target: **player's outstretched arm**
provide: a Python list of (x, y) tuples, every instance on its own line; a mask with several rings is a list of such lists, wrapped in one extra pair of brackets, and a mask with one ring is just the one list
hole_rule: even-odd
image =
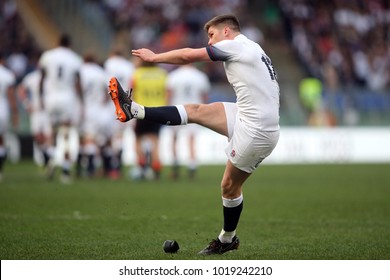
[(187, 64), (194, 62), (207, 61), (211, 61), (207, 52), (206, 48), (199, 48), (195, 49), (191, 48), (183, 48), (161, 53), (157, 53), (145, 48), (141, 48), (143, 49), (132, 50), (132, 55), (136, 56), (147, 62), (159, 63), (178, 64), (182, 65)]

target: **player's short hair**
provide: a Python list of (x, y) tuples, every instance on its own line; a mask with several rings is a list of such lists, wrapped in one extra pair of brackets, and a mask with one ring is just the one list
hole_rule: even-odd
[(204, 26), (204, 29), (207, 33), (208, 31), (208, 30), (211, 26), (215, 26), (220, 24), (224, 24), (230, 26), (228, 27), (234, 31), (239, 32), (240, 32), (240, 25), (239, 21), (237, 17), (231, 14), (228, 14), (224, 15), (220, 15), (213, 18), (207, 22)]
[(97, 61), (95, 53), (91, 51), (87, 51), (84, 55), (84, 62), (96, 63)]
[(60, 38), (59, 39), (59, 45), (65, 47), (70, 47), (71, 45), (71, 39), (69, 35), (67, 34), (61, 34)]

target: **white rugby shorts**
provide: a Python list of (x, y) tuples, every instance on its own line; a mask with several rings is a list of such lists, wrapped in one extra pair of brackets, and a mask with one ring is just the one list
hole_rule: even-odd
[(51, 123), (55, 125), (61, 124), (66, 122), (70, 122), (73, 126), (79, 125), (80, 121), (81, 113), (81, 105), (78, 99), (73, 94), (65, 92), (57, 92), (56, 91), (57, 95), (49, 95), (45, 100), (45, 108), (49, 115)]
[(47, 112), (43, 111), (36, 111), (30, 114), (30, 128), (33, 135), (35, 135), (39, 133), (43, 133), (43, 134), (48, 136), (52, 134), (52, 129), (49, 116)]
[(10, 118), (10, 114), (8, 106), (6, 103), (1, 102), (1, 99), (0, 102), (0, 134), (5, 134), (8, 130), (8, 126)]
[(247, 126), (243, 121), (239, 119), (237, 112), (237, 107), (235, 103), (222, 102), (224, 104), (229, 136), (228, 134), (229, 143), (225, 149), (225, 153), (234, 166), (248, 173), (252, 173), (266, 157), (270, 155), (274, 148), (275, 148), (279, 138), (279, 130), (275, 131), (260, 131)]

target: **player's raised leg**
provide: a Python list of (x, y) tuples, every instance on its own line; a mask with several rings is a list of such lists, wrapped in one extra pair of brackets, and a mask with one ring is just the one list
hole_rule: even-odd
[(126, 93), (121, 86), (116, 78), (112, 77), (110, 81), (109, 88), (109, 93), (115, 105), (118, 118), (121, 122), (126, 122), (132, 119), (132, 118), (143, 119), (166, 125), (184, 125), (188, 123), (195, 123), (204, 126), (223, 135), (228, 136), (227, 120), (226, 119), (225, 108), (222, 102), (219, 102), (207, 104), (194, 104), (170, 106), (149, 107), (145, 107), (135, 102), (131, 99), (131, 93)]
[(228, 129), (225, 111), (225, 108), (222, 102), (214, 102), (216, 103), (204, 104), (193, 104), (183, 105), (186, 111), (188, 116), (188, 123), (194, 123), (208, 128), (216, 132), (225, 136), (228, 136)]

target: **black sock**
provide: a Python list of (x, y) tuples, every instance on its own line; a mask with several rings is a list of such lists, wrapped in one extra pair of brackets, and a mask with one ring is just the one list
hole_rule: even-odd
[(123, 154), (122, 148), (121, 150), (117, 152), (117, 154), (115, 158), (116, 158), (115, 168), (117, 171), (121, 171), (122, 167), (122, 152)]
[(79, 153), (77, 158), (76, 165), (76, 175), (77, 177), (81, 177), (83, 172), (83, 157), (82, 153)]
[(182, 124), (182, 122), (180, 114), (176, 106), (163, 106), (159, 107), (145, 107), (145, 118), (143, 119), (166, 125), (178, 125)]
[(231, 232), (235, 230), (236, 230), (240, 216), (241, 213), (243, 208), (243, 202), (241, 202), (238, 206), (234, 207), (229, 207), (223, 206), (224, 223), (223, 230), (227, 232)]
[(107, 146), (105, 146), (101, 148), (101, 154), (103, 167), (103, 171), (105, 176), (109, 174), (109, 173), (112, 169), (111, 164), (112, 155), (113, 153), (111, 148)]
[(89, 176), (93, 176), (95, 172), (95, 156), (93, 155), (88, 155), (87, 158), (88, 162), (87, 163), (87, 175)]
[(0, 156), (0, 172), (2, 172), (4, 163), (5, 161), (5, 157), (6, 159), (5, 154), (4, 156)]
[(47, 166), (50, 160), (50, 157), (47, 151), (42, 151), (44, 163), (45, 168)]

